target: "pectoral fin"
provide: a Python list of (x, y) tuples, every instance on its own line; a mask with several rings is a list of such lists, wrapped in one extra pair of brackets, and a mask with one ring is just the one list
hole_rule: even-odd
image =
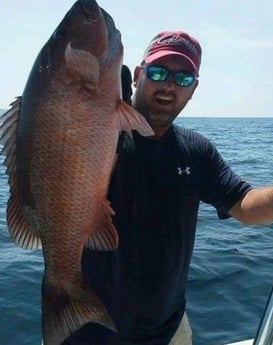
[(131, 130), (135, 130), (140, 134), (144, 136), (154, 136), (154, 132), (143, 116), (133, 108), (121, 100), (120, 99), (118, 108), (119, 112), (119, 129), (122, 130), (126, 131), (130, 136), (131, 134)]
[(109, 200), (105, 200), (101, 206), (101, 215), (100, 219), (99, 224), (96, 230), (88, 240), (86, 246), (93, 250), (103, 250), (108, 251), (115, 250), (118, 245), (118, 235), (115, 227), (112, 222), (111, 216), (115, 214), (113, 210), (110, 206)]
[(100, 66), (97, 57), (88, 52), (84, 50), (76, 49), (72, 48), (70, 42), (65, 51), (65, 60), (67, 69), (72, 77), (71, 81), (76, 82), (77, 80), (83, 82), (86, 88), (91, 89), (89, 90), (97, 89), (99, 80), (100, 72)]

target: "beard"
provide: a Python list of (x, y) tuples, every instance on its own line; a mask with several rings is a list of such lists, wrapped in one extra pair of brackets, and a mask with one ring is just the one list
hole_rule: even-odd
[(132, 104), (135, 109), (144, 116), (152, 128), (159, 128), (168, 127), (178, 115), (185, 106), (187, 104), (188, 100), (178, 107), (177, 104), (177, 97), (173, 91), (167, 92), (163, 89), (159, 89), (149, 96), (146, 95), (142, 90), (142, 88), (137, 88), (133, 97)]

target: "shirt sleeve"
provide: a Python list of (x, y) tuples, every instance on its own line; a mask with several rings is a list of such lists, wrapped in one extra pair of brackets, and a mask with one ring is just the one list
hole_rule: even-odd
[(251, 185), (241, 179), (237, 174), (233, 172), (231, 168), (224, 160), (213, 144), (209, 143), (205, 154), (204, 165), (204, 178), (201, 189), (201, 200), (212, 205), (217, 209), (218, 217), (221, 219), (225, 219), (230, 217), (228, 212), (248, 191), (252, 189)]

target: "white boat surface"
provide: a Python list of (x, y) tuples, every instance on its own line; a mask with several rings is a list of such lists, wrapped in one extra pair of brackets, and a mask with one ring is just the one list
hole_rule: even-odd
[(235, 343), (225, 344), (228, 345), (253, 345), (253, 343), (254, 339), (249, 339), (251, 340), (240, 341)]

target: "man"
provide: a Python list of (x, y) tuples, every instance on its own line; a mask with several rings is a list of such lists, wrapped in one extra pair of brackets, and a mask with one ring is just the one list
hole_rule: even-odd
[(273, 187), (254, 189), (236, 175), (224, 161), (213, 145), (203, 136), (173, 124), (174, 120), (191, 98), (197, 86), (201, 59), (201, 48), (197, 40), (186, 33), (179, 31), (159, 33), (148, 46), (141, 65), (135, 68), (133, 80), (136, 90), (132, 99), (132, 106), (144, 116), (155, 132), (155, 137), (147, 138), (134, 133), (132, 138), (125, 134), (121, 136), (118, 149), (119, 156), (112, 177), (109, 190), (109, 199), (116, 214), (113, 219), (119, 234), (119, 248), (113, 252), (98, 252), (86, 250), (83, 256), (83, 268), (84, 276), (100, 297), (116, 323), (118, 333), (116, 334), (96, 324), (87, 324), (67, 340), (64, 344), (149, 345), (191, 345), (191, 331), (185, 315), (185, 288), (194, 242), (199, 201), (212, 204), (217, 210), (219, 218), (223, 219), (232, 216), (245, 223), (258, 223), (271, 222), (273, 218)]

